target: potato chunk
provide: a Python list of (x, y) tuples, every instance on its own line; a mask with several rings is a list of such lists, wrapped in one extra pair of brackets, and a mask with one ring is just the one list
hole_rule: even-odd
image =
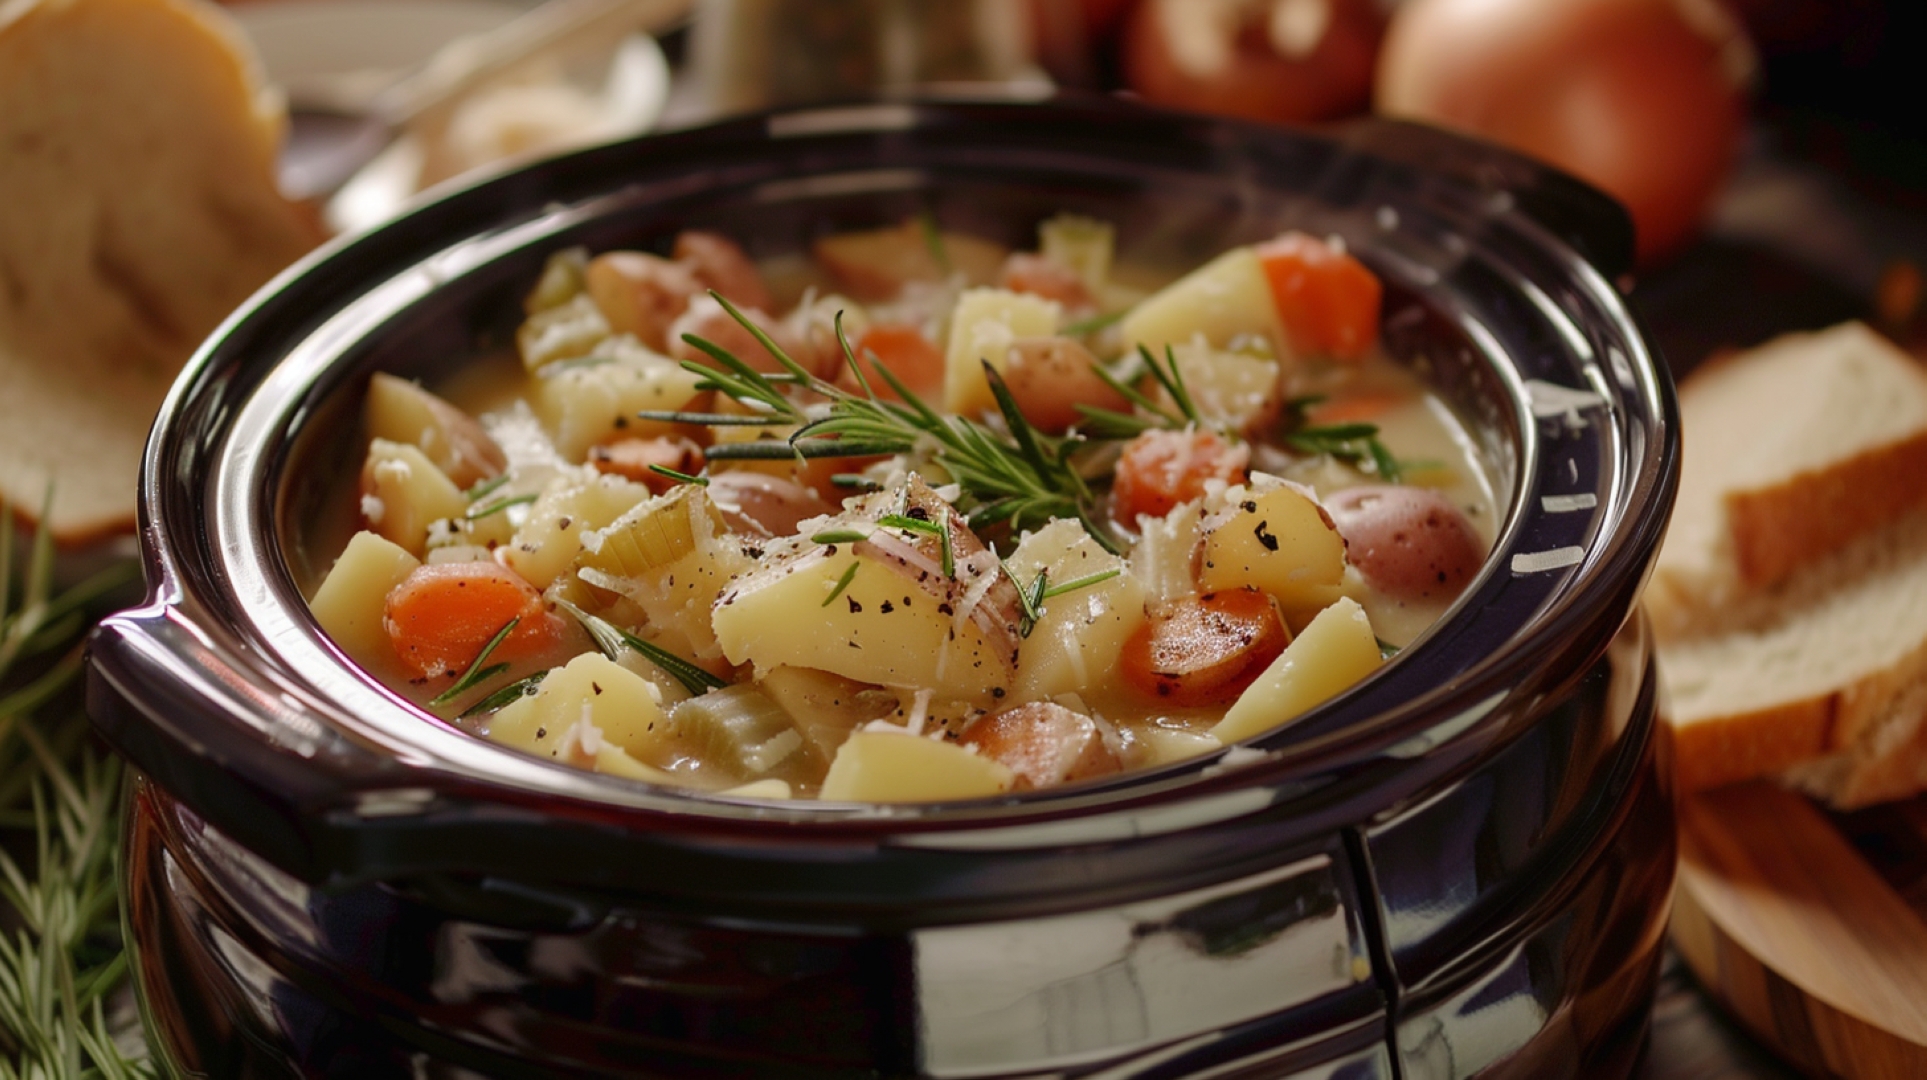
[(558, 478), (541, 494), (515, 532), (511, 543), (499, 553), (503, 562), (539, 590), (547, 588), (575, 560), (582, 547), (582, 534), (605, 528), (623, 514), (651, 497), (648, 487), (618, 477), (591, 473), (589, 480), (576, 475)]
[(1296, 488), (1281, 484), (1264, 491), (1250, 491), (1238, 498), (1222, 516), (1207, 524), (1199, 576), (1200, 588), (1209, 592), (1253, 586), (1275, 597), (1289, 619), (1307, 616), (1340, 596), (1345, 566), (1345, 545), (1330, 518), (1313, 498)]
[(429, 526), (435, 520), (460, 518), (469, 507), (464, 493), (422, 451), (413, 445), (376, 438), (371, 441), (361, 478), (361, 515), (364, 525), (419, 558), (425, 551)]
[(375, 533), (365, 530), (355, 533), (315, 593), (309, 607), (318, 624), (352, 659), (366, 667), (393, 668), (393, 652), (382, 618), (387, 594), (421, 564), (413, 554)]
[[(876, 525), (878, 518), (897, 509), (899, 493), (881, 491), (823, 528), (865, 532), (869, 539), (820, 544), (804, 539), (771, 549), (760, 567), (739, 580), (718, 600), (712, 616), (715, 635), (731, 664), (754, 663), (760, 671), (782, 665), (820, 669), (862, 682), (914, 689), (929, 688), (940, 698), (987, 705), (1009, 692), (1018, 650), (1017, 593), (982, 543), (953, 514), (950, 521), (953, 574), (942, 573), (939, 538)], [(948, 507), (914, 477), (905, 498), (907, 513), (938, 522)]]
[(1040, 297), (1001, 289), (968, 289), (960, 296), (952, 314), (945, 363), (945, 409), (969, 417), (997, 408), (982, 366), (986, 361), (1000, 373), (1008, 366), (1011, 346), (1020, 339), (1046, 337), (1056, 333), (1062, 314), (1061, 304)]
[(1286, 723), (1353, 685), (1380, 665), (1382, 658), (1375, 635), (1363, 608), (1350, 598), (1342, 598), (1318, 614), (1226, 712), (1210, 734), (1227, 744), (1249, 738)]
[(364, 406), (365, 421), (372, 437), (416, 445), (457, 486), (465, 489), (501, 473), (508, 462), (505, 454), (476, 419), (417, 384), (383, 373), (373, 375)]
[(1142, 580), (1125, 572), (1126, 561), (1103, 550), (1077, 522), (1060, 519), (1025, 538), (1007, 560), (1020, 581), (1031, 583), (1039, 571), (1045, 572), (1047, 584), (1062, 584), (1116, 569), (1118, 576), (1047, 599), (1031, 632), (1020, 647), (1015, 697), (1019, 701), (1032, 701), (1084, 690), (1114, 667), (1124, 643), (1144, 620), (1145, 590)]
[[(495, 741), (534, 754), (576, 765), (662, 783), (674, 783), (672, 775), (644, 765), (640, 757), (666, 727), (664, 715), (648, 682), (598, 653), (584, 653), (550, 672), (533, 695), (522, 697), (494, 714), (488, 722), (486, 734)], [(611, 758), (603, 768), (603, 752), (613, 746), (631, 761)]]
[(552, 438), (557, 452), (570, 461), (581, 461), (592, 446), (622, 436), (645, 437), (678, 433), (676, 426), (667, 422), (639, 419), (636, 414), (644, 410), (671, 411), (683, 408), (698, 394), (696, 387), (702, 377), (626, 338), (611, 338), (599, 345), (593, 354), (569, 365), (547, 368), (536, 377), (532, 405)]
[(1208, 345), (1223, 348), (1244, 335), (1262, 336), (1278, 350), (1285, 339), (1267, 276), (1256, 253), (1247, 246), (1229, 251), (1144, 300), (1120, 324), (1121, 336), (1132, 351), (1142, 344), (1161, 360), (1166, 346), (1187, 343), (1201, 337)]
[(899, 733), (858, 731), (842, 744), (826, 775), (819, 797), (826, 800), (900, 803), (946, 801), (985, 797), (1011, 790), (1016, 777), (1006, 765), (954, 743)]

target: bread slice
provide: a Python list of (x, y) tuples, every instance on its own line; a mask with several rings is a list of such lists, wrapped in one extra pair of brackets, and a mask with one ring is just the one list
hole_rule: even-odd
[(1898, 797), (1919, 788), (1927, 755), (1922, 719), (1927, 716), (1927, 511), (1868, 534), (1796, 573), (1780, 585), (1735, 601), (1724, 610), (1720, 629), (1662, 641), (1659, 659), (1667, 694), (1663, 711), (1674, 727), (1679, 786), (1688, 791), (1759, 776), (1788, 774), (1842, 807)]
[(0, 0), (0, 387), (0, 495), (17, 508), (38, 510), (51, 483), (55, 498), (47, 523), (61, 541), (73, 545), (133, 526), (138, 464), (146, 433), (172, 380), (197, 344), (247, 295), (322, 239), (312, 214), (282, 197), (275, 186), (275, 162), (286, 116), (277, 96), (265, 90), (250, 50), (223, 11), (201, 0)]
[(1927, 370), (1865, 325), (1852, 321), (1821, 332), (1787, 335), (1756, 349), (1710, 362), (1681, 386), (1684, 473), (1674, 517), (1648, 593), (1648, 604), (1662, 637), (1691, 632), (1696, 625), (1721, 623), (1725, 606), (1737, 598), (1775, 585), (1810, 563), (1927, 503)]

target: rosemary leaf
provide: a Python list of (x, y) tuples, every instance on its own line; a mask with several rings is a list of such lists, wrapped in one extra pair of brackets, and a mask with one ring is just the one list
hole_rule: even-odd
[(733, 413), (710, 413), (667, 410), (643, 410), (633, 414), (638, 419), (712, 427), (732, 427), (783, 426), (784, 420), (768, 415), (757, 415)]
[(465, 520), (474, 521), (484, 519), (514, 506), (532, 504), (537, 500), (537, 494), (530, 493), (522, 495), (500, 499), (485, 505), (468, 509), (463, 515)]
[(1051, 586), (1042, 593), (1041, 599), (1046, 600), (1109, 580), (1120, 575), (1121, 569), (1114, 568), (1074, 579), (1070, 581)]
[(1059, 331), (1063, 336), (1078, 337), (1086, 337), (1099, 332), (1123, 320), (1130, 313), (1128, 309), (1093, 316), (1066, 324)]
[(499, 711), (523, 697), (532, 696), (550, 672), (546, 669), (534, 673), (512, 683), (483, 698), (460, 713), (458, 719)]
[(869, 536), (868, 531), (847, 528), (831, 530), (814, 534), (810, 538), (812, 543), (823, 544), (855, 543), (867, 540)]
[(484, 666), (491, 655), (519, 624), (521, 617), (515, 616), (506, 622), (488, 641), (454, 684), (431, 700), (431, 705), (442, 706), (482, 682), (506, 671), (510, 665), (506, 663)]
[(726, 687), (728, 683), (689, 661), (585, 611), (568, 601), (558, 601), (558, 605), (565, 609), (583, 625), (606, 657), (619, 662), (624, 646), (637, 653), (680, 683), (693, 695), (700, 696), (712, 690)]
[(833, 589), (820, 606), (826, 608), (845, 591), (852, 581), (860, 565), (853, 561), (838, 580)]
[(941, 514), (941, 521), (937, 524), (941, 554), (941, 570), (944, 578), (955, 579), (955, 560), (950, 525), (950, 508), (945, 504)]
[(708, 477), (688, 474), (660, 465), (651, 463), (648, 467), (650, 471), (682, 484), (691, 484), (707, 488), (710, 482)]
[(467, 500), (472, 503), (480, 500), (497, 490), (507, 483), (510, 478), (506, 472), (493, 477), (479, 480), (464, 493)]
[(877, 521), (878, 526), (933, 536), (942, 536), (946, 532), (939, 523), (905, 515), (892, 513), (881, 516)]

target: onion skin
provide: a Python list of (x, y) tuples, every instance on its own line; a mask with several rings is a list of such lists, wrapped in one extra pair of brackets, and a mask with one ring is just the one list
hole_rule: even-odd
[(1312, 122), (1361, 113), (1370, 105), (1374, 61), (1385, 26), (1375, 0), (1142, 0), (1124, 25), (1121, 58), (1127, 83), (1148, 101), (1176, 108), (1270, 122)]
[(1746, 120), (1747, 90), (1757, 60), (1737, 20), (1716, 0), (1410, 0), (1399, 8), (1389, 27), (1378, 67), (1375, 107), (1382, 114), (1437, 124), (1521, 150), (1593, 183), (1624, 203), (1635, 219), (1638, 261), (1649, 266), (1674, 253), (1696, 234), (1737, 153)]

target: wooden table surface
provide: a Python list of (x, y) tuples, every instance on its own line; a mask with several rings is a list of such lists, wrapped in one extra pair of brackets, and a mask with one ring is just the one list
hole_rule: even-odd
[(1677, 957), (1669, 949), (1655, 1002), (1649, 1046), (1635, 1076), (1636, 1080), (1795, 1080), (1799, 1074), (1781, 1063), (1715, 1006)]

